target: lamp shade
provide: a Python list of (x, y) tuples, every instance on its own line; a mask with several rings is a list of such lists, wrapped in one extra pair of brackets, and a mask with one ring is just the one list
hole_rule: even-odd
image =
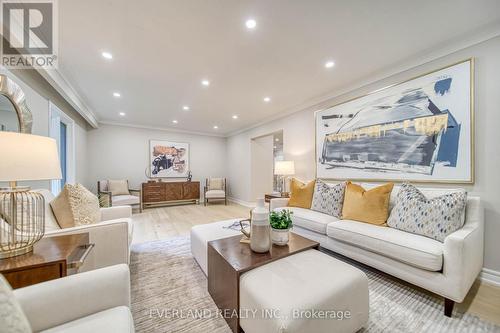
[(57, 144), (54, 139), (47, 137), (28, 134), (9, 132), (0, 132), (0, 181), (16, 181), (39, 180), (53, 180), (62, 178), (58, 153)]
[(294, 161), (276, 161), (275, 164), (274, 174), (277, 175), (291, 175), (295, 174)]

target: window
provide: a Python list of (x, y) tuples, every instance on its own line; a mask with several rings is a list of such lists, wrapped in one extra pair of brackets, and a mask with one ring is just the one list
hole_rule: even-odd
[(62, 179), (60, 180), (61, 184), (60, 185), (62, 190), (67, 181), (67, 126), (64, 122), (60, 122), (60, 144), (59, 155), (61, 167)]
[(74, 121), (64, 113), (50, 101), (49, 108), (49, 117), (50, 121), (49, 128), (49, 135), (56, 140), (58, 146), (60, 163), (61, 167), (62, 179), (51, 181), (51, 190), (54, 195), (58, 195), (66, 183), (74, 183), (75, 179), (74, 134)]

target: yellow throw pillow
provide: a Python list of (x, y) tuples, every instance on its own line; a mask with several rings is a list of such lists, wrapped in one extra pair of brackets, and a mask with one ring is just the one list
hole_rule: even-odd
[(67, 228), (76, 226), (92, 224), (100, 221), (101, 218), (98, 197), (86, 189), (83, 185), (79, 184), (74, 185), (66, 184), (60, 194), (55, 199), (50, 202), (50, 205), (58, 223), (61, 228)]
[(390, 183), (367, 190), (359, 185), (348, 182), (347, 181), (342, 212), (342, 219), (359, 221), (381, 226), (386, 224), (389, 214), (389, 205), (390, 195), (393, 188), (394, 184)]
[(295, 179), (292, 179), (290, 187), (291, 192), (289, 201), (287, 206), (305, 208), (310, 209), (314, 192), (315, 182), (314, 180), (306, 184), (303, 183)]

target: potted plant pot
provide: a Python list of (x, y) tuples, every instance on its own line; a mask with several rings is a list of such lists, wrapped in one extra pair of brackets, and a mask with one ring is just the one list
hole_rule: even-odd
[(279, 246), (283, 246), (288, 244), (290, 228), (284, 229), (278, 229), (272, 228), (271, 233), (271, 235), (272, 243)]
[(283, 210), (279, 212), (271, 212), (269, 219), (271, 226), (271, 237), (272, 243), (281, 246), (287, 245), (289, 240), (289, 233), (292, 226), (291, 214), (293, 213), (288, 210)]

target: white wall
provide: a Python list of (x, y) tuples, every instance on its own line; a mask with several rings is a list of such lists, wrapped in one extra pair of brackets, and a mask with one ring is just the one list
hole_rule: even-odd
[(95, 191), (97, 187), (97, 181), (103, 179), (128, 179), (130, 184), (134, 188), (140, 188), (141, 183), (147, 180), (145, 170), (149, 163), (149, 139), (188, 142), (190, 146), (190, 167), (194, 180), (199, 180), (203, 188), (206, 177), (226, 176), (226, 138), (148, 129), (110, 125), (102, 125), (97, 129), (88, 131), (88, 165), (90, 188)]
[(251, 176), (252, 194), (251, 201), (255, 202), (257, 198), (263, 198), (265, 193), (271, 193), (273, 190), (273, 180), (274, 158), (273, 150), (274, 140), (273, 135), (267, 135), (267, 136), (256, 138), (251, 140)]
[[(295, 160), (297, 177), (308, 180), (315, 178), (314, 125), (314, 111), (343, 102), (384, 87), (471, 57), (475, 57), (475, 141), (475, 157), (476, 180), (474, 185), (465, 186), (471, 193), (481, 196), (485, 209), (485, 267), (500, 272), (500, 244), (497, 239), (500, 234), (500, 197), (499, 193), (500, 183), (500, 153), (497, 145), (500, 140), (499, 126), (500, 122), (500, 36), (487, 41), (400, 73), (364, 86), (365, 82), (373, 82), (374, 78), (368, 78), (363, 82), (358, 82), (358, 88), (348, 93), (325, 101), (311, 109), (299, 112), (236, 135), (229, 137), (227, 150), (229, 165), (228, 173), (230, 182), (239, 184), (231, 187), (231, 196), (244, 201), (250, 201), (250, 170), (249, 163), (251, 138), (283, 130), (285, 159)], [(414, 64), (421, 63), (421, 59), (416, 58)]]
[[(44, 136), (49, 136), (49, 99), (59, 107), (64, 112), (75, 121), (75, 129), (76, 135), (75, 139), (76, 165), (76, 181), (85, 185), (87, 184), (86, 155), (87, 154), (86, 143), (87, 124), (80, 115), (78, 115), (74, 109), (34, 70), (17, 70), (12, 72), (4, 69), (0, 69), (0, 74), (6, 75), (18, 84), (22, 89), (26, 97), (27, 104), (31, 111), (33, 116), (33, 121), (32, 134)], [(34, 181), (30, 182), (21, 182), (20, 185), (26, 185), (35, 188), (43, 188), (50, 189), (50, 181)]]

